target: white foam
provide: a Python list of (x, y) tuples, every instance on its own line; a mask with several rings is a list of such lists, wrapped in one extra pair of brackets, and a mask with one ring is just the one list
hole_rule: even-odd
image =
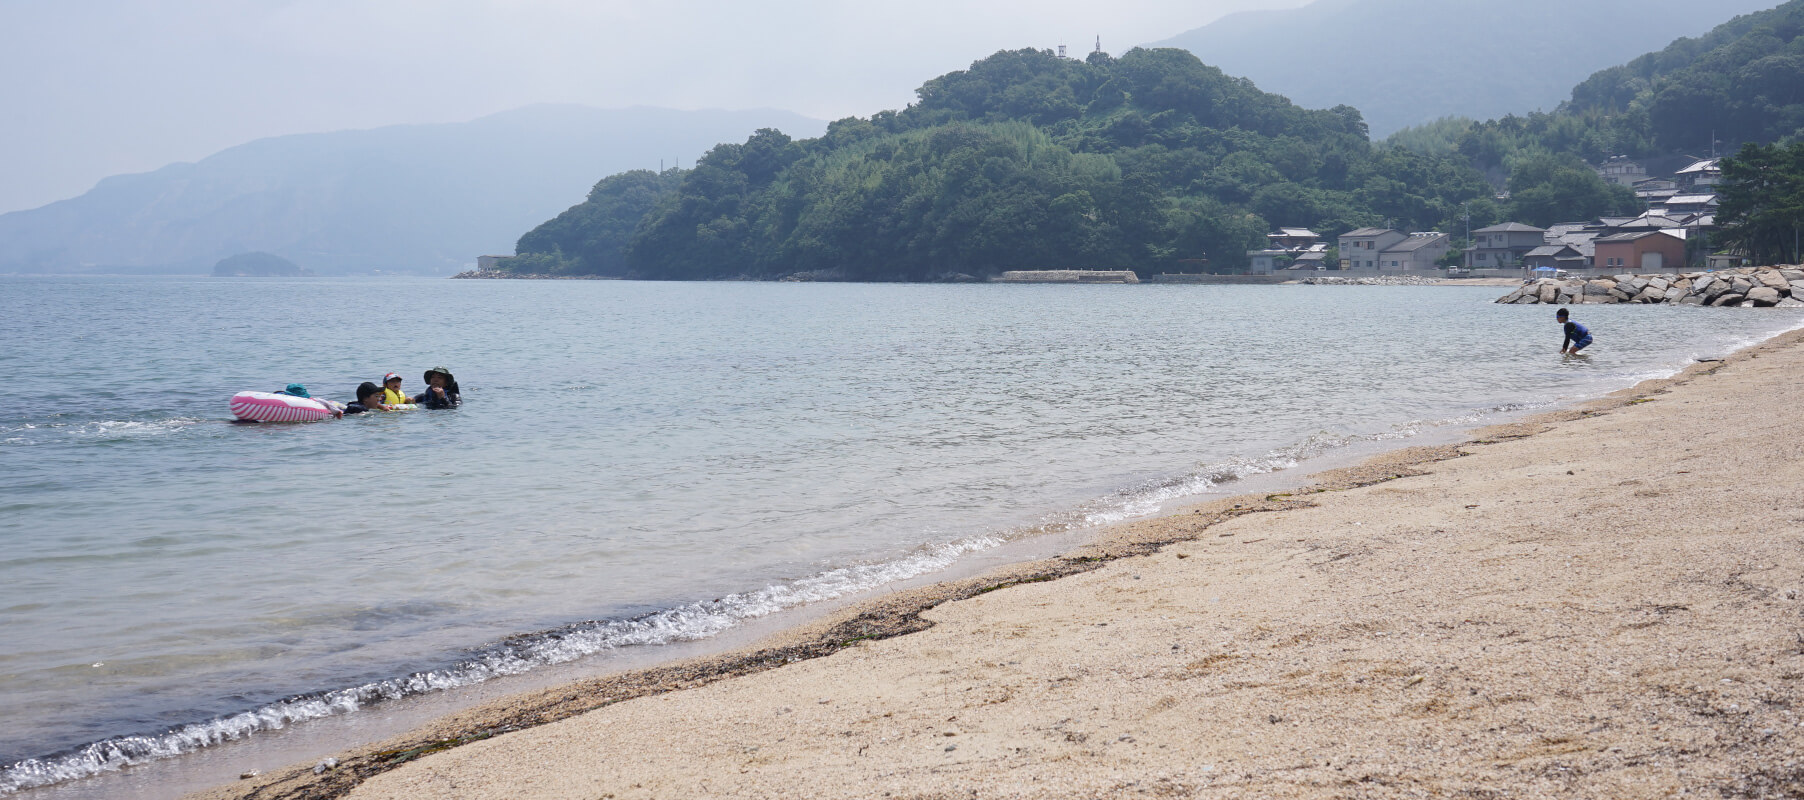
[(890, 561), (856, 564), (747, 592), (659, 611), (637, 619), (588, 622), (544, 632), (511, 637), (454, 666), (322, 693), (295, 697), (236, 714), (178, 727), (158, 734), (114, 737), (60, 755), (23, 760), (0, 770), (0, 795), (60, 783), (186, 753), (305, 721), (348, 713), (378, 702), (479, 683), (496, 677), (520, 674), (539, 667), (560, 664), (621, 647), (698, 640), (713, 636), (742, 622), (811, 603), (840, 598), (945, 568), (964, 555), (998, 546), (1005, 540), (992, 536), (978, 536), (924, 547)]

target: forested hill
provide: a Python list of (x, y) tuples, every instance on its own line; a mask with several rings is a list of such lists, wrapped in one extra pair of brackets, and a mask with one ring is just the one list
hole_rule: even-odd
[(1726, 154), (1745, 142), (1767, 143), (1804, 136), (1804, 0), (1792, 0), (1774, 8), (1738, 17), (1699, 37), (1680, 39), (1663, 49), (1596, 73), (1573, 89), (1571, 99), (1553, 112), (1511, 116), (1483, 123), (1453, 122), (1398, 134), (1394, 141), (1430, 151), (1440, 148), (1459, 151), (1481, 168), (1509, 169), (1524, 153), (1567, 153), (1594, 163), (1613, 155), (1644, 157), (1681, 153), (1706, 156), (1714, 150)]
[(1079, 61), (1036, 50), (1005, 51), (925, 83), (908, 109), (835, 121), (821, 138), (799, 141), (767, 128), (741, 144), (720, 144), (688, 171), (628, 172), (601, 180), (587, 200), (522, 237), (510, 268), (528, 273), (582, 273), (670, 279), (770, 278), (799, 273), (849, 280), (931, 280), (959, 273), (981, 276), (1016, 267), (1129, 267), (1144, 273), (1196, 269), (1196, 259), (1210, 258), (1216, 267), (1240, 265), (1273, 225), (1307, 225), (1330, 234), (1369, 224), (1423, 230), (1449, 225), (1462, 200), (1491, 193), (1479, 173), (1450, 158), (1374, 148), (1357, 109), (1306, 110), (1174, 49), (1135, 49), (1117, 58), (1099, 52)]

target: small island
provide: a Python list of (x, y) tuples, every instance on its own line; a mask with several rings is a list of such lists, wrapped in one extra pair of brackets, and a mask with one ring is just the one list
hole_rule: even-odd
[(227, 257), (216, 263), (211, 274), (216, 277), (311, 277), (314, 273), (285, 258), (266, 252), (248, 252)]

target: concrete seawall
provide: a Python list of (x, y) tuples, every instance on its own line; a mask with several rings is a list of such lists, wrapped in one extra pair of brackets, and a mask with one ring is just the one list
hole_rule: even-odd
[(1019, 270), (1002, 272), (994, 282), (1041, 283), (1082, 283), (1133, 284), (1141, 282), (1132, 270)]

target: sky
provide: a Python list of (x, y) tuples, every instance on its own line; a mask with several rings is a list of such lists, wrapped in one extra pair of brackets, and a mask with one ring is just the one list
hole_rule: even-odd
[(1001, 49), (1066, 45), (1079, 56), (1100, 43), (1110, 53), (1173, 36), (1239, 10), (1302, 7), (1308, 0), (922, 0), (877, 3), (817, 0), (170, 0), (0, 0), (0, 214), (79, 195), (107, 175), (148, 171), (173, 162), (197, 160), (225, 148), (267, 136), (413, 123), (457, 122), (537, 102), (578, 103), (602, 107), (777, 108), (829, 120), (905, 106), (920, 83)]

